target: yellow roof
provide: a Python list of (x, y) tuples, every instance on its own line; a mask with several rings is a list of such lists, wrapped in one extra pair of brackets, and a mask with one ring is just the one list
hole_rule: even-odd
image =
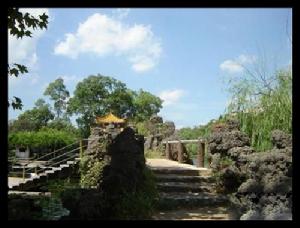
[(109, 113), (109, 114), (103, 117), (96, 117), (96, 122), (99, 123), (123, 123), (126, 121), (117, 117), (111, 113)]

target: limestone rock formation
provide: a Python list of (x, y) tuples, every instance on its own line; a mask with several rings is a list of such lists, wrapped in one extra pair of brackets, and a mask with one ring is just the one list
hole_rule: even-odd
[(117, 191), (135, 191), (143, 180), (143, 170), (145, 167), (145, 162), (143, 146), (143, 137), (137, 136), (134, 131), (130, 128), (125, 128), (112, 142), (108, 147), (107, 155), (111, 157), (110, 162), (104, 169), (103, 175), (104, 177), (100, 187), (103, 191), (108, 192), (112, 194)]
[(274, 148), (281, 149), (288, 148), (292, 147), (292, 139), (291, 135), (289, 135), (285, 133), (282, 131), (278, 130), (274, 130), (272, 133), (272, 137), (271, 135), (273, 146), (274, 144)]
[[(94, 187), (83, 189), (71, 189), (62, 193), (62, 201), (64, 206), (70, 211), (70, 215), (64, 219), (112, 219), (116, 217), (118, 212), (119, 203), (124, 196), (129, 193), (133, 193), (137, 191), (143, 183), (144, 179), (145, 160), (144, 155), (144, 137), (140, 135), (136, 135), (134, 130), (128, 127), (114, 138), (106, 133), (101, 133), (96, 130), (92, 131), (91, 139), (96, 139), (92, 141), (87, 150), (88, 156), (87, 174), (89, 174), (97, 162), (102, 165), (99, 169), (93, 170), (92, 174), (97, 183)], [(100, 135), (100, 140), (97, 144), (96, 135)], [(107, 157), (103, 160), (99, 159), (99, 157)]]
[(172, 136), (174, 134), (175, 130), (175, 126), (174, 122), (170, 121), (163, 122), (163, 118), (159, 116), (155, 115), (150, 118), (151, 119), (147, 122), (146, 126), (150, 134), (146, 139), (144, 144), (146, 150), (159, 149), (161, 146), (161, 142), (168, 137)]
[(291, 214), (292, 203), (292, 136), (278, 130), (273, 131), (271, 138), (274, 148), (269, 151), (256, 153), (250, 146), (249, 138), (243, 133), (239, 131), (235, 121), (229, 121), (226, 123), (215, 127), (212, 135), (208, 141), (208, 146), (210, 154), (211, 167), (218, 176), (217, 185), (223, 193), (233, 193), (231, 200), (234, 205), (240, 213), (236, 215), (238, 219), (245, 220), (261, 220), (292, 219), (292, 212)]

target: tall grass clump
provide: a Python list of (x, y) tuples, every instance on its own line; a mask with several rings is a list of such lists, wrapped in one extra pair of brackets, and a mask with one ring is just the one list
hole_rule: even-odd
[(270, 138), (271, 131), (277, 129), (284, 131), (288, 133), (292, 133), (292, 73), (290, 68), (275, 72), (273, 77), (269, 80), (261, 81), (261, 83), (256, 83), (252, 80), (248, 80), (245, 78), (230, 85), (230, 89), (232, 96), (231, 102), (228, 108), (228, 114), (236, 116), (240, 122), (241, 130), (249, 135), (251, 139), (251, 144), (256, 150), (261, 151), (270, 149), (272, 145)]

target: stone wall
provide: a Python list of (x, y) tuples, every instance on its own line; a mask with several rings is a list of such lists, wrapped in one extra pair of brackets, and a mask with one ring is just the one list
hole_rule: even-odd
[(254, 149), (250, 147), (250, 141), (248, 136), (239, 131), (237, 121), (231, 120), (225, 124), (217, 126), (213, 129), (213, 133), (208, 142), (208, 148), (210, 156), (210, 165), (216, 177), (217, 181), (218, 190), (224, 193), (231, 194), (231, 201), (236, 210), (235, 218), (243, 220), (262, 220), (291, 219), (292, 197), (292, 137), (278, 130), (272, 131), (272, 141), (274, 148), (269, 151), (256, 153)]

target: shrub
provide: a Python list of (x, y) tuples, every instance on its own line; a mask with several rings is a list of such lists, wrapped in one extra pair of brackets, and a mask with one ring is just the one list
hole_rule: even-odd
[(80, 170), (81, 176), (80, 185), (84, 188), (94, 187), (98, 185), (102, 178), (102, 175), (103, 169), (106, 164), (106, 162), (104, 161), (97, 161), (93, 162), (90, 157), (86, 156), (85, 156), (81, 159), (80, 166)]
[(157, 150), (145, 150), (145, 157), (148, 158), (162, 158), (165, 156), (163, 156), (161, 151)]
[(128, 192), (124, 193), (118, 205), (116, 205), (115, 212), (117, 219), (149, 219), (154, 211), (156, 207), (158, 200), (158, 192), (156, 186), (155, 177), (152, 172), (152, 171), (146, 168), (143, 173), (144, 177), (144, 181), (141, 187), (135, 192)]
[(144, 135), (146, 137), (150, 135), (148, 128), (147, 130), (146, 122), (139, 122), (135, 124), (138, 134)]
[(76, 137), (68, 132), (60, 131), (53, 129), (52, 129), (45, 128), (37, 132), (26, 132), (26, 131), (14, 133), (9, 134), (8, 140), (9, 146), (10, 148), (15, 147), (28, 147), (31, 149), (35, 149), (39, 150), (50, 149), (55, 150), (70, 144), (76, 141)]
[(271, 148), (272, 146), (270, 139), (270, 135), (273, 130), (278, 129), (292, 134), (292, 73), (289, 69), (275, 73), (274, 82), (272, 88), (268, 88), (261, 92), (251, 83), (244, 81), (238, 82), (240, 83), (231, 85), (232, 89), (232, 94), (234, 98), (228, 108), (228, 113), (235, 113), (240, 122), (241, 130), (251, 137), (251, 145), (257, 150), (266, 150)]

